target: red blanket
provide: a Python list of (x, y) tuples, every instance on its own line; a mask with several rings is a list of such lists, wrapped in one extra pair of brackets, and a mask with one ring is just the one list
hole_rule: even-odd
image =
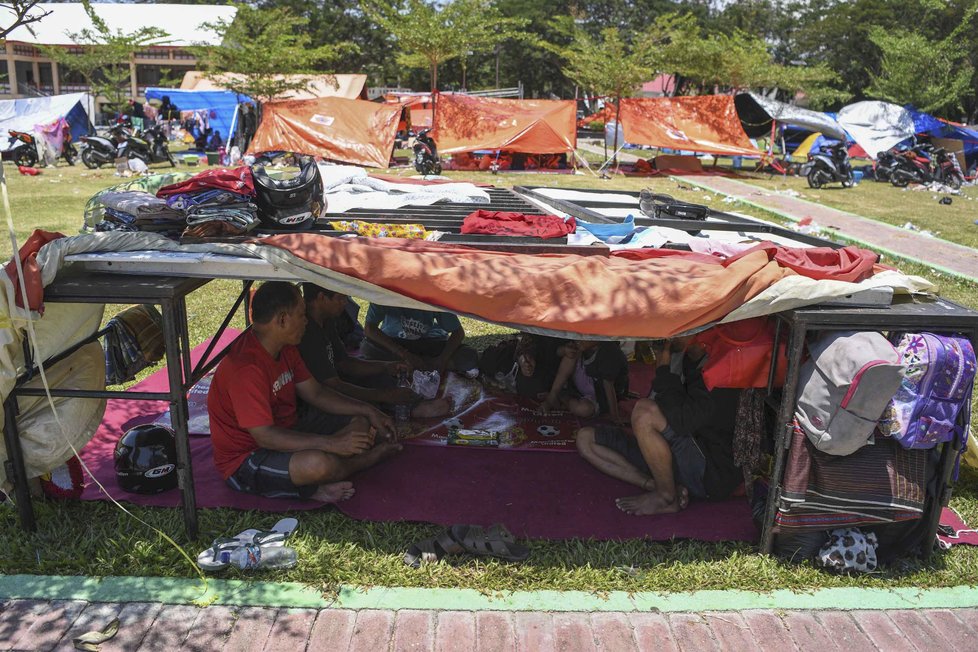
[(572, 216), (566, 220), (554, 215), (530, 215), (521, 213), (481, 210), (477, 210), (464, 218), (461, 229), (461, 234), (487, 234), (517, 236), (528, 236), (542, 238), (550, 238), (563, 237), (576, 230), (576, 221)]
[(255, 191), (253, 178), (250, 166), (242, 166), (234, 169), (222, 168), (206, 170), (185, 181), (160, 188), (157, 192), (157, 197), (164, 198), (176, 194), (196, 192), (203, 190), (216, 189), (225, 190), (244, 195), (255, 196)]

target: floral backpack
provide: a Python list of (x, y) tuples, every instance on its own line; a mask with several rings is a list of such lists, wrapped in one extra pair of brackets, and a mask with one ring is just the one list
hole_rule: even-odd
[(879, 429), (882, 434), (893, 438), (906, 448), (929, 449), (940, 443), (948, 443), (958, 436), (962, 441), (962, 451), (967, 443), (968, 428), (957, 425), (958, 417), (963, 409), (968, 416), (976, 370), (976, 357), (971, 342), (964, 337), (944, 336), (926, 332), (904, 334), (896, 347), (905, 369), (904, 378), (898, 391), (885, 410), (879, 424)]

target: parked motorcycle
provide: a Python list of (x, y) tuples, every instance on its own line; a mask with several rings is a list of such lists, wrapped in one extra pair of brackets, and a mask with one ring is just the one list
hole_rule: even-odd
[(31, 133), (13, 130), (8, 130), (9, 137), (8, 146), (8, 150), (5, 154), (4, 158), (13, 161), (16, 165), (21, 166), (33, 167), (38, 163), (39, 157), (34, 136)]
[(874, 164), (874, 179), (878, 182), (886, 182), (890, 181), (892, 173), (898, 163), (898, 154), (892, 150), (888, 150), (879, 153)]
[(117, 126), (111, 129), (111, 137), (97, 136), (84, 136), (80, 139), (82, 144), (81, 159), (84, 165), (91, 169), (96, 169), (106, 164), (113, 164), (116, 158), (125, 154), (124, 148), (127, 141), (127, 136), (121, 127)]
[(414, 158), (414, 165), (417, 172), (423, 175), (437, 175), (442, 173), (442, 167), (437, 152), (437, 148), (433, 139), (428, 135), (430, 130), (426, 129), (418, 133), (413, 146)]
[(890, 183), (896, 187), (905, 187), (910, 183), (919, 183), (924, 184), (936, 182), (958, 190), (964, 180), (951, 154), (941, 147), (935, 147), (928, 144), (920, 144), (902, 153), (898, 157), (897, 165), (891, 173)]
[(827, 183), (840, 182), (845, 189), (854, 186), (854, 177), (846, 145), (843, 141), (826, 147), (828, 151), (809, 155), (809, 167), (807, 178), (809, 186), (814, 189), (818, 189)]
[(128, 158), (139, 158), (148, 165), (159, 162), (169, 162), (171, 167), (175, 167), (176, 162), (169, 150), (166, 138), (160, 125), (155, 125), (142, 132), (142, 136), (128, 135), (126, 154)]

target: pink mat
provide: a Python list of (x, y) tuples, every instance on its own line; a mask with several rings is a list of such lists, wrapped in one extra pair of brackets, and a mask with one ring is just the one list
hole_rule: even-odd
[[(614, 498), (635, 493), (636, 489), (600, 474), (575, 455), (520, 451), (501, 453), (493, 450), (407, 445), (401, 455), (354, 478), (358, 493), (339, 508), (351, 518), (382, 521), (419, 521), (447, 525), (455, 523), (505, 523), (516, 535), (537, 538), (652, 539), (691, 538), (703, 540), (754, 540), (757, 536), (745, 498), (716, 503), (694, 503), (679, 515), (637, 518), (625, 515), (614, 506)], [(118, 436), (131, 426), (156, 420), (167, 407), (162, 402), (109, 400), (104, 421), (82, 453), (82, 458), (113, 497), (142, 505), (178, 507), (181, 497), (176, 490), (153, 496), (127, 494), (115, 482), (112, 456)], [(222, 481), (213, 464), (209, 437), (190, 437), (197, 502), (203, 508), (225, 507), (273, 512), (314, 509), (321, 505), (310, 501), (268, 499), (233, 491)], [(167, 384), (163, 368), (135, 386), (133, 390), (164, 391)], [(81, 499), (102, 501), (107, 497), (90, 481)], [(222, 349), (236, 334), (227, 333), (218, 344)], [(192, 358), (196, 362), (204, 345), (194, 350)]]
[(953, 510), (944, 506), (940, 520), (940, 525), (949, 527), (955, 532), (955, 536), (938, 535), (939, 539), (944, 543), (951, 546), (956, 545), (978, 545), (978, 532), (970, 526)]

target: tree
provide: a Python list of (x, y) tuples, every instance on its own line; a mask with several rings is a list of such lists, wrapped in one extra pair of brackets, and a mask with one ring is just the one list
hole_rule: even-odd
[(110, 29), (90, 3), (84, 2), (84, 8), (93, 26), (67, 35), (81, 48), (81, 52), (73, 52), (58, 46), (39, 46), (44, 55), (66, 68), (79, 73), (90, 87), (94, 97), (104, 97), (109, 108), (114, 111), (120, 110), (126, 105), (131, 93), (131, 79), (130, 64), (135, 51), (150, 45), (165, 45), (168, 33), (158, 27), (143, 27), (131, 32)]
[(339, 60), (345, 53), (355, 51), (353, 44), (313, 45), (306, 29), (308, 18), (294, 15), (287, 7), (258, 8), (242, 3), (233, 19), (206, 23), (202, 27), (213, 30), (223, 38), (220, 46), (199, 46), (194, 49), (206, 77), (214, 80), (232, 92), (246, 95), (261, 101), (269, 101), (288, 92), (305, 89), (309, 81), (295, 75), (315, 73), (318, 66)]
[(871, 74), (871, 82), (866, 90), (867, 95), (901, 104), (912, 104), (921, 111), (944, 113), (948, 111), (962, 109), (962, 98), (975, 92), (971, 81), (974, 75), (974, 68), (968, 59), (967, 52), (961, 50), (951, 37), (934, 43), (920, 34), (903, 31), (891, 32), (878, 27), (870, 31), (870, 39), (881, 51), (880, 74)]
[(399, 49), (398, 62), (409, 67), (426, 67), (430, 73), (430, 89), (434, 94), (438, 89), (439, 66), (450, 60), (467, 57), (470, 51), (489, 51), (506, 40), (528, 38), (522, 28), (528, 23), (525, 19), (504, 16), (491, 0), (453, 0), (443, 6), (428, 3), (423, 0), (407, 0), (402, 4), (370, 0), (363, 5), (367, 14), (393, 35)]
[(52, 13), (36, 0), (14, 0), (8, 3), (1, 3), (0, 7), (8, 12), (10, 16), (6, 18), (4, 26), (0, 26), (0, 39), (5, 39), (8, 34), (19, 27), (24, 26), (33, 33), (31, 25)]
[(656, 47), (647, 38), (638, 43), (629, 43), (615, 26), (603, 29), (599, 38), (595, 39), (579, 28), (574, 28), (573, 39), (570, 45), (559, 50), (565, 62), (563, 69), (565, 75), (583, 87), (601, 96), (613, 97), (616, 103), (616, 127), (613, 142), (614, 158), (618, 148), (618, 126), (620, 122), (621, 99), (635, 94), (643, 82), (652, 78), (654, 70), (651, 64), (651, 54)]

